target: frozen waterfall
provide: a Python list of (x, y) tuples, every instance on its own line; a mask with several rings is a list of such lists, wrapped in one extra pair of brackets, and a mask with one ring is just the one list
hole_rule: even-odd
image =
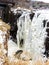
[[(44, 54), (47, 49), (46, 48), (45, 40), (47, 36), (48, 38), (47, 34), (46, 29), (49, 28), (48, 26), (47, 28), (47, 24), (49, 21), (49, 10), (38, 10), (34, 12), (32, 14), (34, 13), (34, 16), (33, 16), (31, 21), (30, 16), (31, 13), (29, 12), (23, 12), (22, 14), (17, 21), (17, 24), (18, 28), (16, 37), (17, 39), (17, 47), (22, 50), (26, 51), (32, 54), (33, 55), (32, 58), (34, 60), (41, 59), (41, 58), (45, 60), (46, 58), (47, 60), (47, 58), (46, 54)], [(47, 50), (49, 51), (49, 49)], [(49, 53), (49, 52), (48, 52), (48, 53)]]

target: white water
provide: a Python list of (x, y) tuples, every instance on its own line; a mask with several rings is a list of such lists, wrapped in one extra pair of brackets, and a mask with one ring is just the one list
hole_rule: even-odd
[[(46, 28), (48, 27), (46, 25), (48, 24), (46, 23), (45, 27), (43, 27), (43, 20), (49, 20), (49, 10), (37, 10), (35, 13), (35, 14), (32, 21), (31, 21), (28, 13), (24, 14), (22, 14), (22, 15), (19, 19), (19, 23), (22, 24), (22, 28), (19, 24), (18, 27), (19, 35), (18, 33), (19, 37), (18, 35), (19, 39), (18, 40), (22, 38), (24, 39), (24, 43), (23, 50), (27, 51), (33, 54), (34, 54), (34, 59), (39, 59), (39, 57), (40, 57), (44, 58), (42, 57), (45, 55), (41, 54), (45, 52), (45, 49), (44, 42), (47, 35)], [(18, 45), (20, 45), (20, 41), (19, 40)], [(37, 15), (40, 14), (39, 16)], [(23, 32), (23, 36), (22, 34)], [(20, 26), (20, 27), (19, 28), (19, 26)], [(38, 51), (37, 52), (37, 50), (38, 50)]]
[[(22, 49), (31, 53), (31, 54), (35, 55), (32, 58), (33, 58), (33, 60), (40, 59), (40, 56), (42, 59), (46, 59), (46, 57), (43, 57), (44, 55), (42, 54), (45, 50), (44, 42), (47, 35), (47, 33), (46, 33), (47, 23), (46, 23), (45, 27), (43, 27), (43, 20), (48, 20), (49, 21), (49, 10), (37, 10), (37, 11), (35, 11), (35, 14), (32, 21), (31, 20), (29, 15), (30, 13), (27, 12), (27, 13), (24, 13), (20, 16), (19, 20), (17, 21), (18, 22), (17, 25), (18, 25), (18, 31), (17, 31), (17, 34), (16, 37), (17, 37), (17, 46), (16, 46), (15, 48), (17, 50), (17, 48), (19, 49)], [(24, 40), (23, 46), (22, 47), (20, 47), (20, 41), (22, 39)], [(13, 48), (12, 47), (10, 47), (11, 49), (10, 51), (12, 50), (13, 51), (12, 49), (14, 49), (14, 45)], [(40, 15), (38, 16), (39, 13)], [(16, 48), (16, 47), (18, 47)], [(14, 44), (15, 45), (15, 44)], [(11, 45), (12, 46), (12, 45)]]

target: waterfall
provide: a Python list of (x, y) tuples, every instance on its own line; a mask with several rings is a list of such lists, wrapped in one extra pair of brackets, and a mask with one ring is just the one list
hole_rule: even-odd
[[(30, 27), (31, 27), (31, 20), (30, 20), (29, 13), (26, 14), (24, 13), (22, 14), (22, 16), (19, 18), (17, 26), (18, 25), (18, 31), (17, 31), (17, 44), (18, 44), (18, 47), (22, 46), (23, 48), (27, 50), (27, 49), (30, 49), (29, 47), (30, 47), (30, 44), (31, 42), (30, 41), (31, 41), (31, 37), (30, 36), (31, 35)], [(19, 42), (23, 39), (23, 42), (22, 43)], [(29, 32), (30, 32), (30, 35), (29, 35)], [(27, 47), (27, 45), (29, 46)], [(29, 45), (28, 44), (29, 44)]]
[[(39, 13), (35, 12), (35, 15), (32, 21), (32, 27), (31, 25), (32, 29), (31, 27), (32, 31), (32, 45), (31, 46), (33, 47), (31, 47), (34, 54), (34, 59), (37, 60), (35, 59), (40, 59), (40, 57), (43, 57), (44, 58), (45, 47), (44, 42), (47, 35), (46, 31), (46, 27), (47, 26), (43, 27), (43, 20), (45, 20), (45, 15), (46, 17), (45, 13), (37, 12)], [(37, 15), (40, 14), (39, 16)]]
[[(46, 31), (47, 27), (47, 23), (49, 20), (49, 10), (38, 10), (34, 12), (35, 14), (32, 19), (31, 21), (30, 17), (30, 13), (28, 12), (23, 12), (22, 14), (17, 21), (17, 22), (18, 29), (16, 37), (17, 39), (17, 44), (18, 48), (28, 52), (32, 54), (33, 55), (32, 58), (34, 60), (43, 59), (43, 60), (47, 59), (46, 55), (44, 54), (45, 50), (45, 43), (44, 45), (45, 41), (45, 40), (47, 36), (47, 32)], [(46, 22), (45, 23), (45, 21), (46, 21)]]

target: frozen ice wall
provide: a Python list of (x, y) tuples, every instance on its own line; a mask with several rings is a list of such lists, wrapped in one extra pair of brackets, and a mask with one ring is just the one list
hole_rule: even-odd
[[(49, 21), (49, 10), (48, 9), (46, 10), (42, 9), (44, 10), (38, 10), (33, 13), (35, 13), (33, 17), (32, 16), (32, 21), (30, 18), (30, 14), (32, 13), (25, 11), (24, 11), (17, 21), (17, 24), (18, 28), (16, 37), (17, 39), (17, 44), (18, 48), (26, 51), (32, 54), (33, 55), (32, 58), (34, 60), (40, 59), (44, 60), (47, 59), (47, 56), (44, 54), (47, 49), (46, 50), (46, 46), (47, 42), (45, 45), (45, 40), (47, 36), (47, 34), (46, 30), (48, 27), (47, 28), (47, 24)], [(49, 49), (48, 48), (48, 50), (49, 50)]]

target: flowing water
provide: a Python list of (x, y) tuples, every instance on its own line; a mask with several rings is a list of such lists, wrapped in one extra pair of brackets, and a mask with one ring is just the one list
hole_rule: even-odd
[[(49, 36), (48, 35), (47, 37), (48, 32), (46, 32), (47, 27), (49, 32), (49, 25), (47, 23), (49, 22), (49, 10), (48, 9), (46, 10), (42, 9), (44, 10), (38, 10), (33, 13), (35, 13), (33, 17), (32, 16), (32, 21), (30, 18), (30, 12), (23, 12), (22, 14), (17, 21), (17, 24), (18, 28), (16, 37), (17, 39), (17, 47), (20, 49), (27, 51), (33, 55), (32, 59), (36, 60), (34, 59), (40, 59), (41, 56), (43, 60), (44, 58), (44, 60), (47, 59), (48, 55), (49, 57), (49, 48), (47, 48), (48, 45), (49, 47), (49, 42), (48, 43), (46, 42), (45, 41), (46, 38), (48, 37), (49, 38)], [(48, 27), (46, 26), (48, 25)], [(49, 40), (49, 39), (48, 39), (48, 42)], [(48, 51), (48, 52), (47, 53), (47, 51)]]

